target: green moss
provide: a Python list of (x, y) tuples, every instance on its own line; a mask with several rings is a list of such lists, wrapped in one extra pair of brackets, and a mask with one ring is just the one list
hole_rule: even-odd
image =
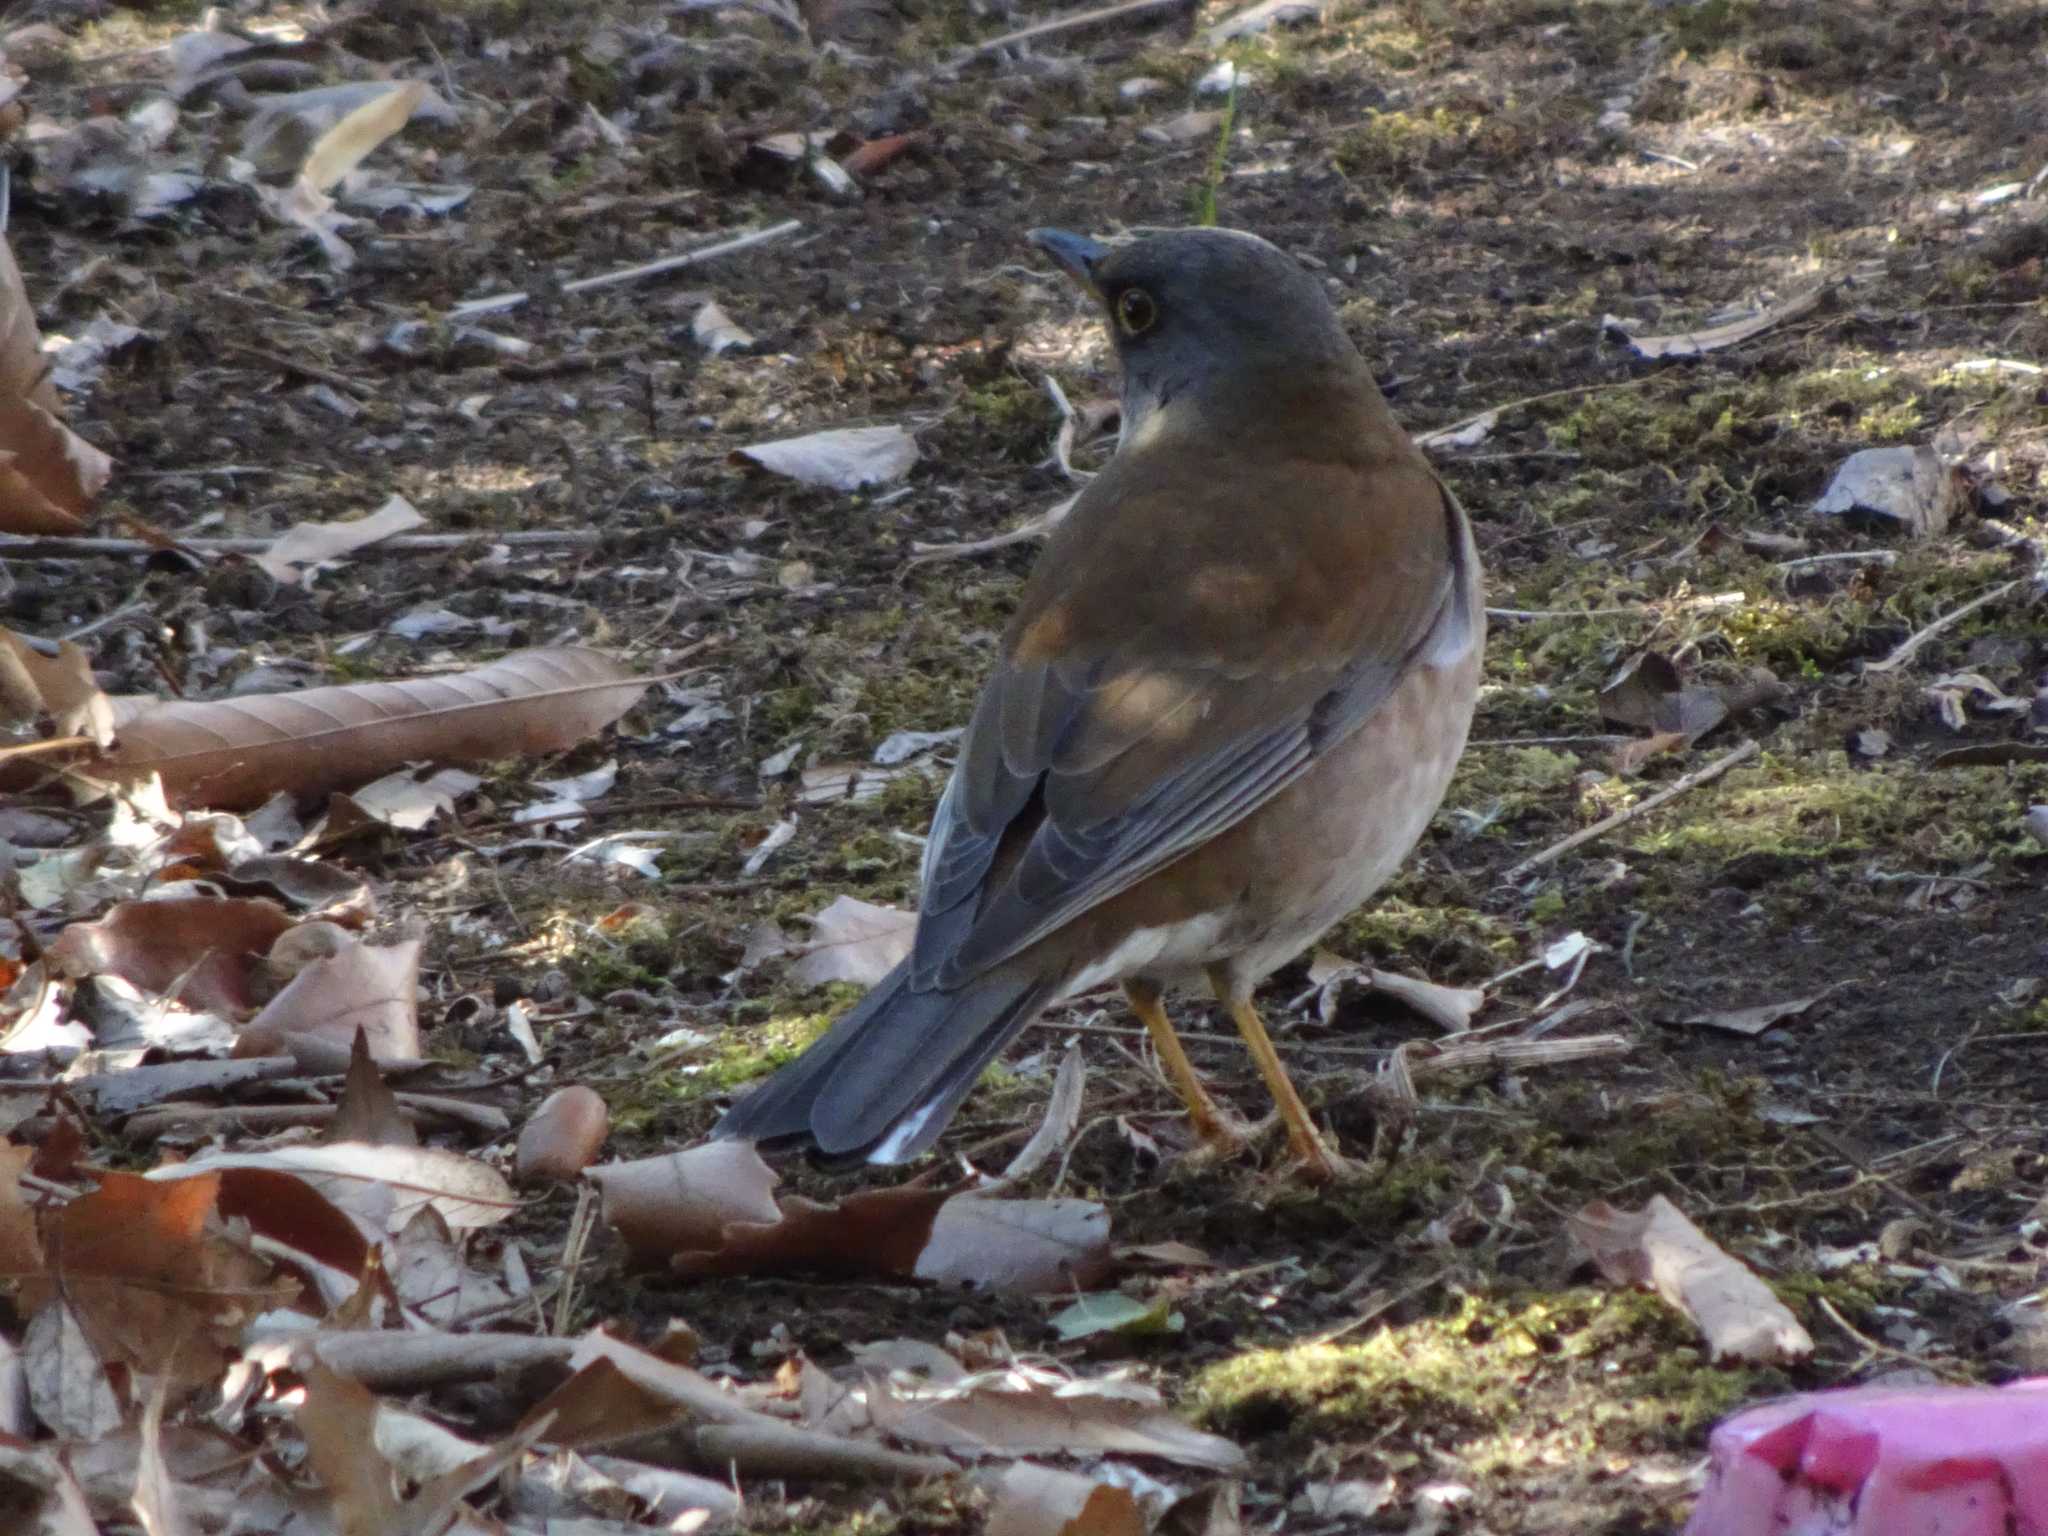
[(1343, 174), (1400, 179), (1431, 165), (1450, 163), (1477, 132), (1481, 119), (1476, 114), (1439, 107), (1427, 112), (1384, 111), (1369, 110), (1363, 120), (1338, 136), (1331, 149), (1331, 159)]
[(1425, 1423), (1437, 1451), (1480, 1476), (1526, 1469), (1533, 1455), (1573, 1462), (1621, 1447), (1642, 1451), (1693, 1446), (1704, 1428), (1744, 1401), (1783, 1387), (1783, 1376), (1766, 1370), (1716, 1368), (1704, 1360), (1691, 1324), (1657, 1299), (1626, 1292), (1576, 1290), (1553, 1294), (1520, 1292), (1496, 1298), (1467, 1295), (1443, 1315), (1384, 1329), (1362, 1341), (1303, 1345), (1245, 1352), (1202, 1372), (1191, 1386), (1191, 1406), (1202, 1421), (1222, 1432), (1251, 1440), (1276, 1439), (1304, 1451), (1319, 1445), (1403, 1440)]
[(1056, 414), (1042, 386), (1013, 373), (1004, 373), (970, 390), (962, 401), (989, 448), (1009, 460), (1034, 460), (1043, 455), (1057, 425)]

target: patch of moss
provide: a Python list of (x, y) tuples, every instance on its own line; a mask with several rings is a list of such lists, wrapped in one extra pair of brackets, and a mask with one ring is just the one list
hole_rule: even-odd
[(1658, 1300), (1635, 1293), (1582, 1290), (1465, 1297), (1443, 1315), (1387, 1328), (1362, 1341), (1301, 1345), (1241, 1353), (1202, 1372), (1191, 1385), (1190, 1405), (1202, 1421), (1224, 1433), (1308, 1450), (1320, 1444), (1400, 1441), (1425, 1424), (1435, 1448), (1481, 1476), (1528, 1467), (1532, 1457), (1580, 1460), (1621, 1445), (1640, 1451), (1692, 1446), (1704, 1428), (1742, 1402), (1783, 1387), (1784, 1377), (1766, 1369), (1719, 1369), (1705, 1362), (1691, 1325)]

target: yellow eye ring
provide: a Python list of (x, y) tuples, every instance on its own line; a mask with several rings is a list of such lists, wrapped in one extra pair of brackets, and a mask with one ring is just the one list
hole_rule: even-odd
[(1157, 306), (1145, 289), (1131, 288), (1120, 293), (1115, 302), (1115, 316), (1120, 329), (1128, 336), (1134, 337), (1150, 329), (1157, 321)]

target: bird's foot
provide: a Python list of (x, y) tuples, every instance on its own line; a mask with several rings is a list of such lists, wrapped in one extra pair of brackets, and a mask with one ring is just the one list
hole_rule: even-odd
[(1189, 1119), (1198, 1144), (1188, 1155), (1192, 1164), (1204, 1166), (1235, 1159), (1245, 1153), (1262, 1127), (1244, 1122), (1209, 1100), (1204, 1106), (1191, 1112)]
[(1342, 1156), (1331, 1143), (1318, 1134), (1296, 1135), (1290, 1126), (1288, 1154), (1281, 1171), (1283, 1177), (1315, 1185), (1328, 1185), (1362, 1178), (1368, 1173), (1367, 1165)]

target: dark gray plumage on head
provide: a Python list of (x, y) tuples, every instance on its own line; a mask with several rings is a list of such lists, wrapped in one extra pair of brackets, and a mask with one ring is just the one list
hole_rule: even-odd
[(1295, 373), (1320, 365), (1365, 373), (1366, 365), (1345, 333), (1319, 279), (1286, 253), (1257, 236), (1233, 230), (1204, 228), (1167, 231), (1127, 245), (1112, 245), (1057, 229), (1033, 229), (1029, 238), (1068, 272), (1100, 297), (1123, 369), (1123, 436), (1130, 439), (1158, 407), (1215, 381), (1240, 390), (1248, 373)]

